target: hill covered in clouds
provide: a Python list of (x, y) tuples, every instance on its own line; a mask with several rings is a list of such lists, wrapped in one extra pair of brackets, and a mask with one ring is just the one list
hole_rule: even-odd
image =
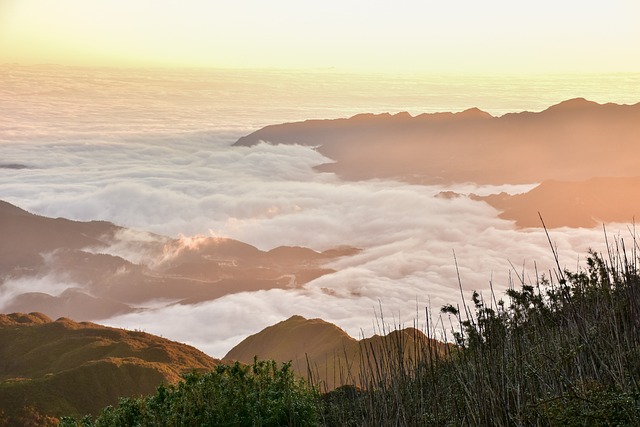
[(320, 166), (318, 170), (332, 172), (348, 180), (381, 179), (399, 179), (407, 182), (425, 184), (443, 184), (473, 182), (479, 184), (523, 184), (554, 180), (583, 180), (595, 177), (635, 176), (638, 170), (636, 160), (640, 155), (640, 105), (600, 104), (580, 98), (562, 102), (539, 112), (511, 113), (496, 117), (474, 108), (458, 113), (421, 114), (414, 117), (406, 113), (390, 114), (360, 114), (347, 119), (316, 120), (268, 126), (239, 139), (234, 145), (249, 146), (262, 141), (278, 144), (296, 144), (316, 146), (318, 151), (336, 162)]
[(358, 252), (352, 248), (341, 248), (319, 252), (300, 247), (281, 247), (268, 251), (262, 251), (253, 246), (231, 239), (197, 236), (176, 239), (120, 227), (104, 221), (79, 222), (60, 218), (49, 218), (32, 214), (6, 202), (0, 202), (0, 310), (5, 313), (38, 311), (54, 318), (65, 316), (80, 320), (94, 320), (105, 319), (115, 315), (143, 311), (146, 307), (194, 304), (219, 298), (229, 294), (270, 289), (293, 289), (332, 271), (324, 266), (327, 262)]

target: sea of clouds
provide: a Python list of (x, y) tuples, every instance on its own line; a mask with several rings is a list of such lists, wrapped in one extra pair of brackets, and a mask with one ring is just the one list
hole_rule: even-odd
[[(294, 314), (334, 322), (353, 336), (371, 335), (381, 310), (387, 322), (412, 326), (416, 315), (421, 326), (428, 307), (436, 318), (442, 304), (460, 302), (459, 276), (466, 295), (475, 289), (488, 296), (491, 282), (498, 296), (524, 273), (525, 280), (534, 280), (535, 274), (549, 274), (555, 263), (546, 234), (541, 229), (517, 230), (511, 222), (499, 219), (497, 211), (486, 204), (462, 197), (450, 199), (435, 197), (442, 190), (480, 193), (525, 191), (532, 186), (478, 187), (470, 183), (447, 188), (413, 185), (387, 180), (344, 182), (332, 174), (316, 172), (312, 167), (330, 161), (310, 147), (261, 144), (254, 147), (230, 147), (236, 139), (252, 130), (216, 121), (212, 113), (230, 107), (217, 104), (215, 97), (204, 98), (182, 80), (180, 91), (166, 82), (164, 91), (134, 85), (129, 78), (100, 74), (102, 81), (93, 74), (64, 81), (64, 69), (47, 78), (41, 71), (13, 69), (10, 79), (5, 68), (5, 79), (12, 83), (1, 92), (0, 107), (7, 112), (0, 120), (0, 198), (37, 214), (81, 220), (107, 220), (123, 226), (168, 236), (216, 236), (233, 238), (266, 250), (282, 245), (303, 246), (318, 250), (347, 245), (363, 249), (359, 254), (334, 261), (330, 266), (338, 272), (314, 280), (303, 288), (240, 293), (194, 305), (156, 304), (138, 312), (101, 321), (108, 325), (140, 329), (195, 346), (218, 358), (245, 337)], [(563, 266), (573, 270), (584, 259), (588, 249), (605, 250), (603, 229), (556, 229), (549, 233)], [(145, 257), (126, 243), (137, 238), (135, 233), (124, 236), (110, 251), (137, 263)], [(37, 279), (33, 290), (61, 293), (60, 280)], [(5, 293), (29, 290), (28, 282), (5, 283)], [(608, 233), (628, 237), (626, 225), (609, 227)]]

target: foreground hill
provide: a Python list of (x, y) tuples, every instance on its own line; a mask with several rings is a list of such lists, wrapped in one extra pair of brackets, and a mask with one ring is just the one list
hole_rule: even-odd
[(0, 401), (0, 415), (7, 417), (24, 416), (25, 410), (56, 417), (72, 414), (96, 413), (101, 407), (116, 404), (119, 397), (151, 394), (161, 383), (176, 383), (183, 374), (195, 370), (210, 370), (220, 362), (192, 347), (145, 333), (111, 328), (85, 322), (78, 323), (64, 317), (54, 321), (40, 313), (23, 314), (0, 315)]
[(486, 196), (470, 196), (476, 200), (483, 200), (501, 211), (500, 218), (514, 220), (517, 227), (536, 227), (541, 225), (538, 212), (542, 215), (546, 226), (550, 228), (561, 227), (593, 227), (601, 223), (612, 222), (627, 223), (640, 216), (640, 177), (631, 177), (627, 178), (595, 178), (578, 182), (546, 181), (528, 192), (515, 195), (503, 193)]
[[(311, 374), (314, 381), (319, 381), (329, 390), (348, 384), (360, 384), (362, 375), (370, 366), (379, 363), (388, 364), (407, 363), (423, 353), (443, 355), (447, 345), (430, 339), (418, 330), (411, 328), (393, 331), (384, 336), (376, 335), (370, 338), (357, 340), (335, 325), (320, 319), (306, 319), (301, 316), (294, 316), (286, 320), (266, 328), (258, 333), (248, 337), (228, 352), (222, 360), (227, 363), (237, 361), (248, 364), (253, 362), (254, 358), (263, 359), (270, 359), (280, 362), (292, 361), (292, 366), (299, 375), (306, 378)], [(402, 350), (404, 361), (400, 362), (398, 358), (399, 349)]]
[(475, 108), (458, 113), (422, 114), (412, 118), (408, 113), (375, 115), (363, 114), (346, 119), (317, 120), (268, 126), (238, 140), (235, 145), (242, 147), (263, 142), (316, 146), (319, 152), (336, 162), (321, 166), (319, 170), (334, 172), (346, 179), (396, 178), (413, 183), (439, 184), (472, 182), (480, 184), (533, 183), (549, 180), (583, 180), (598, 176), (620, 177), (637, 175), (637, 159), (640, 155), (640, 103), (633, 105), (599, 104), (582, 99), (573, 99), (553, 106), (541, 112), (523, 112), (494, 117)]
[(98, 320), (133, 311), (148, 301), (164, 301), (168, 304), (189, 304), (214, 299), (233, 293), (266, 289), (296, 287), (334, 270), (323, 267), (328, 261), (357, 252), (352, 248), (340, 248), (320, 253), (307, 248), (285, 247), (262, 251), (250, 245), (230, 239), (209, 237), (180, 238), (176, 239), (128, 229), (103, 221), (80, 222), (59, 218), (54, 219), (32, 214), (6, 202), (0, 201), (0, 312), (25, 312), (38, 311), (54, 318), (65, 316), (79, 320)]

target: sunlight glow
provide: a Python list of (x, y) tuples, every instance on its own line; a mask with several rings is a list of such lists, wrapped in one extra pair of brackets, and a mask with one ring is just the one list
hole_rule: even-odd
[(334, 68), (345, 70), (428, 72), (585, 72), (640, 71), (640, 28), (637, 24), (640, 8), (635, 0), (618, 0), (585, 2), (544, 0), (526, 3), (503, 0), (442, 2), (403, 0), (398, 2), (353, 0), (349, 1), (302, 2), (293, 0), (218, 2), (199, 0), (178, 1), (118, 0), (103, 2), (80, 0), (0, 0), (0, 62), (16, 62), (25, 64), (52, 63), (84, 65), (256, 68)]

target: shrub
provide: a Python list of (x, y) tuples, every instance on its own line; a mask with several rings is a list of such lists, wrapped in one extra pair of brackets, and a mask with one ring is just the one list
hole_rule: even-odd
[(129, 398), (121, 399), (117, 408), (107, 407), (92, 421), (86, 417), (80, 421), (70, 418), (64, 418), (60, 425), (64, 427), (190, 426), (301, 426), (316, 425), (318, 421), (318, 393), (302, 380), (295, 377), (288, 362), (278, 367), (274, 361), (256, 361), (250, 366), (237, 363), (230, 365), (219, 365), (212, 371), (205, 374), (191, 373), (185, 376), (184, 380), (175, 385), (159, 387), (154, 395), (144, 398)]

